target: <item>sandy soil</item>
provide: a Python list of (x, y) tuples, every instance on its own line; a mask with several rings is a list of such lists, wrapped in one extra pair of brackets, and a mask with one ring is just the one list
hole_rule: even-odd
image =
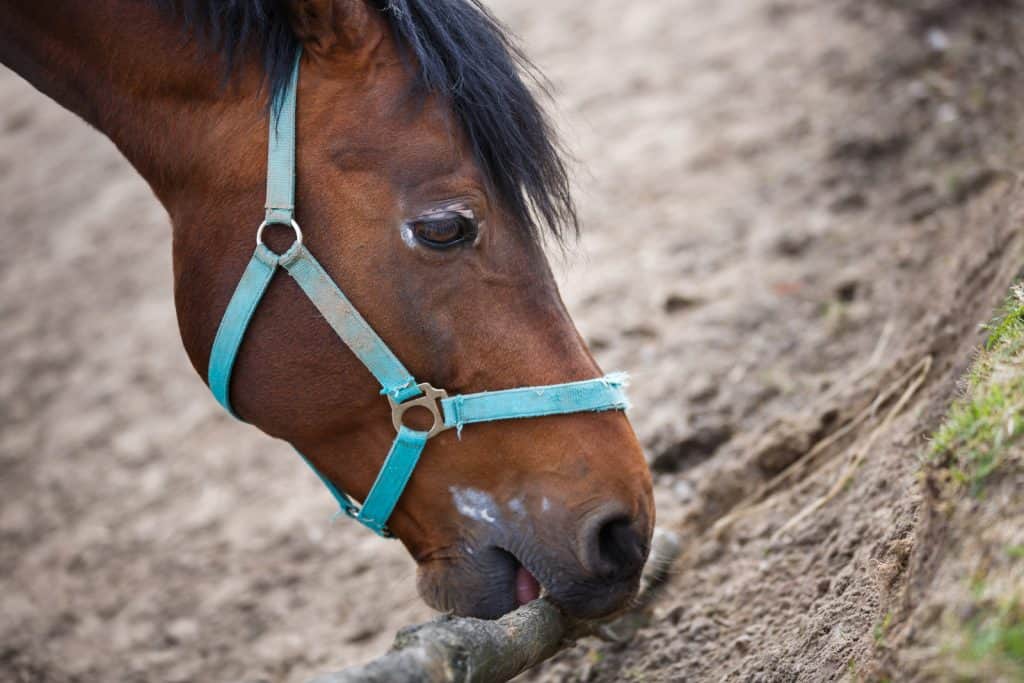
[[(754, 0), (740, 3), (496, 0), (492, 3), (554, 82), (559, 116), (581, 163), (578, 181), (586, 234), (579, 247), (556, 259), (569, 308), (606, 369), (628, 369), (634, 376), (632, 416), (656, 472), (660, 524), (682, 530), (689, 550), (648, 624), (628, 647), (585, 641), (528, 677), (540, 680), (830, 680), (850, 676), (873, 656), (872, 634), (922, 540), (917, 452), (948, 403), (985, 320), (1021, 262), (1012, 172), (1022, 161), (1021, 62), (1009, 19), (1020, 15), (1015, 4), (921, 0), (915, 3)], [(0, 77), (0, 263), (0, 678), (17, 680), (290, 681), (371, 658), (385, 650), (396, 628), (431, 616), (415, 595), (412, 564), (400, 547), (332, 518), (332, 500), (290, 450), (222, 414), (180, 349), (171, 300), (169, 228), (162, 208), (109, 143), (6, 71)], [(846, 472), (851, 475), (835, 497), (810, 509)]]

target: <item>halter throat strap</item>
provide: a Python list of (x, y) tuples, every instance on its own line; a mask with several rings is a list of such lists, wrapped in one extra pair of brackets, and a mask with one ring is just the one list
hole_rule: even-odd
[[(382, 536), (391, 536), (385, 525), (408, 483), (430, 438), (452, 427), (460, 433), (465, 425), (489, 421), (574, 413), (627, 409), (626, 376), (620, 373), (583, 381), (453, 396), (426, 383), (419, 384), (303, 244), (303, 234), (294, 216), (296, 105), (300, 52), (281, 100), (271, 110), (269, 126), (266, 214), (257, 231), (256, 248), (225, 310), (211, 349), (207, 380), (215, 399), (236, 418), (230, 399), (232, 370), (253, 315), (279, 268), (292, 277), (340, 339), (375, 377), (391, 406), (396, 437), (376, 479), (361, 506), (303, 457), (336, 499), (343, 512)], [(278, 255), (262, 243), (263, 228), (273, 224), (291, 225), (296, 239), (288, 250)], [(434, 415), (434, 424), (428, 431), (412, 430), (401, 423), (406, 409), (421, 405)]]

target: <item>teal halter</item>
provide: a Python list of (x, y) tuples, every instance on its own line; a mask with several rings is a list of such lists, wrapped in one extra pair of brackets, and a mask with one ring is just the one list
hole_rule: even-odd
[[(250, 320), (279, 266), (289, 273), (345, 344), (376, 378), (392, 408), (392, 422), (398, 434), (371, 490), (361, 506), (310, 465), (337, 500), (343, 512), (382, 536), (390, 536), (386, 523), (407, 484), (428, 440), (442, 431), (455, 427), (460, 434), (464, 425), (489, 421), (591, 411), (624, 410), (629, 406), (625, 393), (626, 376), (622, 373), (585, 381), (452, 396), (426, 383), (418, 383), (356, 309), (304, 245), (302, 233), (294, 219), (295, 115), (299, 57), (279, 106), (270, 108), (266, 217), (257, 230), (257, 246), (224, 313), (212, 347), (208, 371), (208, 384), (218, 402), (234, 415), (229, 396), (232, 369)], [(296, 236), (290, 248), (282, 254), (275, 253), (262, 243), (263, 228), (272, 224), (290, 225)], [(411, 430), (402, 423), (404, 412), (416, 406), (428, 409), (434, 418), (432, 427), (426, 431)]]

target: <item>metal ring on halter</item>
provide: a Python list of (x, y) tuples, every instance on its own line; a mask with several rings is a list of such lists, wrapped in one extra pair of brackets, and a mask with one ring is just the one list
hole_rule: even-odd
[[(288, 224), (278, 221), (272, 221), (264, 220), (259, 226), (257, 230), (256, 241), (257, 246), (263, 246), (263, 242), (262, 238), (264, 229), (269, 225), (275, 224), (284, 225)], [(295, 238), (293, 245), (301, 245), (303, 241), (303, 235), (299, 226), (295, 220), (291, 220), (290, 225), (294, 232)]]
[(446, 390), (436, 388), (427, 383), (421, 383), (416, 386), (424, 393), (420, 396), (398, 404), (390, 395), (387, 396), (392, 412), (392, 419), (394, 428), (399, 431), (403, 425), (403, 415), (409, 409), (415, 407), (421, 407), (429, 411), (433, 418), (433, 423), (427, 434), (428, 439), (450, 428), (445, 423), (441, 406), (439, 401), (448, 397)]

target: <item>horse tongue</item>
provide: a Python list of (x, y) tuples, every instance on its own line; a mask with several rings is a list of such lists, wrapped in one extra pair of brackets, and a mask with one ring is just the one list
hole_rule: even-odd
[(521, 565), (517, 568), (515, 585), (516, 587), (516, 597), (518, 605), (523, 605), (538, 598), (540, 594), (540, 585), (536, 578), (524, 567)]

